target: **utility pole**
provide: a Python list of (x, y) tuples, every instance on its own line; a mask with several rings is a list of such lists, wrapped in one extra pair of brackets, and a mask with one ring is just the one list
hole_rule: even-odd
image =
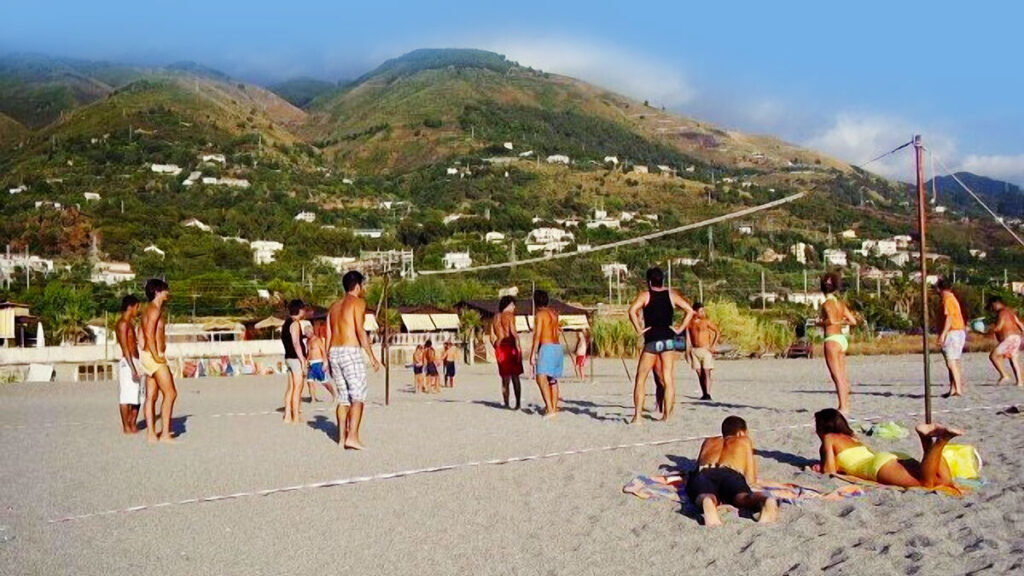
[(1003, 280), (1003, 284), (1004, 288), (1008, 286), (1009, 286), (1007, 270), (1008, 269), (1004, 268)]
[(385, 271), (384, 277), (383, 294), (383, 338), (381, 344), (381, 359), (385, 367), (385, 405), (388, 406), (390, 402), (390, 376), (389, 341), (389, 324), (388, 320), (389, 314), (389, 305), (388, 301), (389, 295), (389, 271)]
[(924, 174), (923, 155), (924, 151), (921, 135), (915, 135), (913, 141), (915, 154), (918, 204), (918, 220), (920, 260), (922, 309), (921, 314), (923, 352), (924, 359), (925, 417), (926, 423), (932, 423), (931, 404), (931, 384), (929, 338), (929, 323), (927, 271), (926, 246), (927, 219), (926, 212), (927, 201)]
[(26, 284), (26, 289), (30, 289), (30, 270), (29, 249), (26, 244), (25, 253), (24, 266), (25, 270)]
[(616, 268), (616, 280), (617, 302), (620, 307), (622, 304), (621, 281), (621, 269)]
[(669, 258), (668, 263), (668, 287), (670, 291), (672, 288), (672, 260), (673, 259)]
[(761, 305), (762, 311), (766, 311), (766, 295), (765, 278), (765, 274), (763, 268), (761, 274)]
[(861, 281), (860, 274), (860, 268), (858, 267), (855, 272), (856, 276), (855, 275), (856, 281), (855, 280), (856, 287), (856, 292), (859, 296), (860, 292)]
[(880, 302), (881, 296), (881, 277), (879, 276), (877, 277), (876, 278), (876, 297)]
[(713, 227), (708, 227), (708, 253), (709, 263), (713, 263), (714, 255)]
[(698, 278), (698, 288), (699, 298), (702, 303), (704, 302), (704, 295), (702, 279)]
[(805, 295), (808, 293), (808, 281), (807, 270), (808, 269), (804, 268), (803, 273), (803, 291)]

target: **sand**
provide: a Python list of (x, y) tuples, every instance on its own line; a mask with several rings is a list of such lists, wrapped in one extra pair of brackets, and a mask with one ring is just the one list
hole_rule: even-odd
[[(699, 403), (694, 374), (683, 375), (675, 422), (628, 427), (632, 390), (618, 361), (599, 361), (594, 383), (563, 382), (564, 414), (549, 423), (534, 413), (540, 397), (533, 383), (525, 387), (526, 413), (501, 410), (493, 365), (462, 368), (456, 390), (437, 396), (414, 396), (407, 371), (394, 375), (391, 407), (383, 407), (383, 377), (375, 375), (363, 433), (367, 452), (344, 451), (335, 446), (332, 408), (326, 403), (305, 405), (306, 426), (279, 423), (284, 377), (187, 380), (179, 384), (178, 446), (154, 446), (119, 432), (114, 383), (0, 385), (0, 574), (283, 574), (287, 573), (418, 574), (676, 574), (694, 570), (715, 574), (909, 574), (1020, 573), (1024, 563), (1024, 416), (996, 415), (1000, 407), (1024, 403), (1024, 390), (997, 386), (984, 356), (966, 357), (967, 397), (934, 402), (938, 421), (964, 428), (985, 459), (988, 485), (964, 498), (877, 490), (857, 499), (782, 507), (779, 525), (763, 526), (728, 514), (723, 528), (706, 529), (669, 501), (642, 501), (620, 491), (632, 476), (693, 461), (702, 435), (714, 433), (725, 414), (740, 414), (753, 430), (762, 477), (826, 488), (836, 483), (800, 469), (817, 455), (817, 442), (808, 426), (813, 411), (835, 403), (821, 360), (721, 361), (716, 372), (715, 403)], [(920, 356), (850, 358), (855, 416), (883, 416), (911, 425), (922, 410)], [(897, 441), (867, 440), (878, 448), (921, 454), (916, 438)], [(291, 491), (197, 503), (180, 501), (297, 486)], [(389, 479), (374, 475), (447, 465), (449, 469)], [(370, 480), (332, 487), (303, 487), (313, 483), (364, 477)], [(497, 464), (486, 461), (537, 455), (550, 457)], [(128, 513), (127, 507), (174, 503)], [(635, 443), (641, 446), (568, 453)], [(83, 516), (60, 524), (49, 521), (69, 516)], [(936, 380), (946, 381), (936, 362)]]

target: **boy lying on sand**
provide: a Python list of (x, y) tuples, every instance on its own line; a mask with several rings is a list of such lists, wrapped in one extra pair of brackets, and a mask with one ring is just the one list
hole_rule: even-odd
[(820, 453), (821, 459), (820, 472), (827, 474), (843, 474), (887, 485), (907, 488), (916, 487), (933, 488), (954, 486), (949, 466), (941, 453), (949, 440), (964, 433), (963, 431), (934, 424), (923, 424), (916, 427), (923, 449), (923, 457), (920, 462), (910, 458), (902, 458), (896, 454), (888, 452), (874, 453), (857, 439), (842, 413), (834, 409), (826, 409), (815, 413), (816, 433), (821, 441)]
[(718, 505), (725, 504), (756, 513), (760, 511), (759, 523), (773, 523), (778, 517), (778, 506), (775, 499), (752, 491), (749, 484), (757, 481), (757, 472), (752, 442), (748, 436), (746, 422), (738, 416), (729, 416), (722, 421), (722, 437), (709, 438), (702, 444), (698, 458), (698, 469), (692, 473), (686, 484), (687, 496), (702, 509), (705, 526), (716, 526), (722, 523), (717, 510)]

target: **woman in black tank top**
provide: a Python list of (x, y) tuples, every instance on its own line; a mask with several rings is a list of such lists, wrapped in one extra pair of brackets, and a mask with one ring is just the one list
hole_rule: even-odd
[[(634, 388), (635, 413), (631, 423), (640, 425), (646, 393), (645, 387), (648, 376), (655, 370), (664, 388), (664, 399), (662, 403), (662, 421), (668, 421), (674, 409), (674, 365), (676, 352), (685, 348), (676, 344), (678, 335), (684, 331), (692, 319), (694, 313), (689, 303), (676, 293), (664, 287), (664, 275), (660, 268), (652, 268), (647, 271), (648, 290), (640, 294), (629, 309), (629, 317), (638, 334), (643, 336), (644, 346), (638, 364)], [(677, 332), (673, 325), (675, 308), (681, 308), (686, 315)]]
[(305, 341), (300, 332), (297, 336), (293, 333), (293, 328), (299, 329), (306, 312), (305, 306), (302, 301), (297, 299), (289, 302), (288, 307), (289, 315), (282, 326), (281, 338), (283, 346), (288, 380), (284, 402), (284, 423), (297, 423), (301, 421), (301, 392), (305, 385), (307, 356)]

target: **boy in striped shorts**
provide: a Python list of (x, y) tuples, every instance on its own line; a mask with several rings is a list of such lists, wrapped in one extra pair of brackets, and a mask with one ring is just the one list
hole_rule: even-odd
[(360, 272), (353, 270), (343, 275), (343, 285), (346, 295), (329, 307), (326, 338), (329, 348), (328, 354), (330, 375), (333, 379), (337, 393), (336, 415), (338, 426), (338, 444), (346, 449), (360, 450), (364, 448), (359, 436), (363, 410), (367, 394), (367, 376), (364, 353), (370, 357), (374, 371), (378, 371), (381, 366), (374, 354), (364, 327), (364, 321), (366, 308), (364, 278)]

